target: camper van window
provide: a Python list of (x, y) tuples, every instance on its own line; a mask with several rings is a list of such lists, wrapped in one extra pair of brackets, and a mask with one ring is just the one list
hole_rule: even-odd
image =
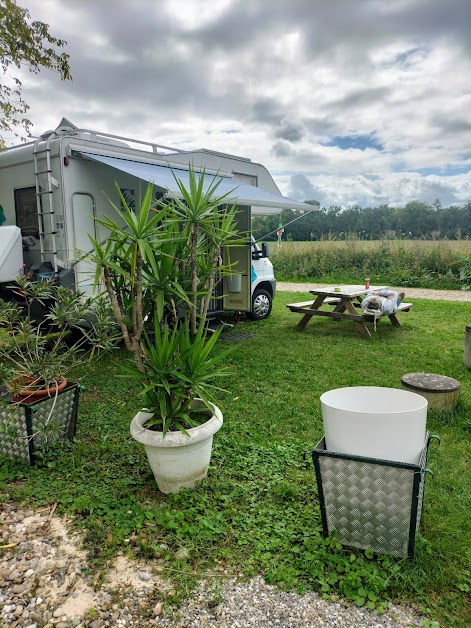
[(251, 185), (257, 187), (258, 187), (258, 177), (254, 175), (251, 175), (243, 173), (233, 172), (234, 179), (241, 183)]
[(26, 188), (15, 189), (15, 207), (17, 224), (20, 228), (23, 236), (37, 236), (39, 232), (39, 225), (37, 213), (36, 190), (34, 185), (30, 187)]

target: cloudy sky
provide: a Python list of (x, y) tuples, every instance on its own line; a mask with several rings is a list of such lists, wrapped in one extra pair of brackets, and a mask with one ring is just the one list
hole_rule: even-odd
[(300, 200), (316, 199), (324, 205), (402, 205), (413, 199), (432, 203), (439, 196), (443, 205), (462, 204), (471, 199), (471, 0), (17, 0), (36, 18), (49, 24), (52, 35), (67, 40), (73, 81), (64, 83), (47, 70), (36, 76), (23, 74), (25, 99), (31, 106), (29, 114), (37, 134), (56, 126), (63, 115), (77, 125), (187, 149), (203, 147), (245, 156), (268, 167), (282, 192)]

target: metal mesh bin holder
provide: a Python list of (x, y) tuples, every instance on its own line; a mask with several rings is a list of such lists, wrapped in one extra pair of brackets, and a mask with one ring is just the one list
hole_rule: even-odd
[(335, 532), (338, 540), (343, 545), (360, 549), (369, 549), (379, 554), (389, 554), (396, 557), (413, 557), (416, 535), (420, 524), (426, 472), (431, 472), (426, 468), (428, 447), (432, 438), (439, 438), (427, 434), (418, 465), (337, 453), (326, 450), (325, 437), (320, 441), (311, 453), (315, 470), (319, 496), (324, 536), (328, 536)]
[(32, 403), (9, 403), (5, 402), (0, 404), (0, 454), (12, 458), (19, 458), (28, 462), (33, 462), (35, 451), (48, 444), (62, 440), (72, 440), (75, 435), (78, 409), (78, 404), (80, 388), (78, 384), (69, 383), (69, 385), (56, 395), (39, 400)]

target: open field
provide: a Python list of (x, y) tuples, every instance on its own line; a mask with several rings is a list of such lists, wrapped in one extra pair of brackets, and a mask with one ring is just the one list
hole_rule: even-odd
[(272, 243), (270, 252), (277, 279), (281, 281), (297, 281), (361, 283), (366, 276), (371, 278), (372, 283), (438, 289), (459, 289), (464, 285), (471, 283), (471, 240), (458, 240), (454, 241), (442, 240), (431, 241), (413, 240), (390, 240), (372, 241), (353, 238), (344, 241), (330, 240), (311, 242), (284, 242), (281, 248)]
[[(284, 304), (299, 300), (299, 294), (285, 292), (277, 295), (272, 316), (264, 322), (242, 324), (226, 333), (220, 345), (237, 347), (229, 359), (234, 375), (225, 383), (230, 392), (219, 393), (218, 400), (226, 421), (214, 440), (214, 453), (208, 479), (195, 490), (165, 497), (157, 489), (142, 448), (129, 436), (129, 422), (140, 405), (134, 383), (116, 377), (126, 356), (120, 349), (83, 371), (85, 388), (80, 404), (77, 440), (45, 455), (34, 468), (1, 459), (0, 476), (2, 499), (39, 506), (57, 503), (57, 514), (67, 514), (85, 534), (89, 566), (98, 578), (103, 562), (121, 552), (146, 559), (150, 566), (160, 559), (162, 573), (172, 581), (174, 593), (163, 606), (177, 604), (204, 573), (225, 569), (230, 574), (262, 574), (268, 582), (287, 588), (319, 590), (329, 600), (340, 596), (355, 604), (383, 608), (388, 599), (415, 605), (421, 612), (440, 621), (440, 626), (471, 626), (471, 556), (470, 487), (471, 377), (463, 362), (464, 326), (470, 322), (470, 304), (417, 300), (412, 311), (401, 315), (402, 327), (396, 328), (383, 320), (370, 341), (360, 336), (352, 323), (320, 319), (311, 322), (303, 333), (296, 328), (299, 317), (286, 309)], [(429, 412), (428, 429), (441, 437), (441, 446), (431, 446), (428, 465), (435, 475), (427, 478), (421, 532), (414, 561), (369, 557), (365, 553), (340, 548), (335, 541), (324, 542), (321, 535), (321, 521), (313, 469), (303, 462), (303, 453), (312, 449), (323, 435), (319, 397), (325, 391), (341, 386), (368, 385), (398, 387), (403, 373), (420, 370), (448, 375), (461, 381), (461, 401), (456, 411), (442, 415)], [(229, 340), (232, 333), (251, 335), (239, 342)]]
[[(449, 251), (456, 254), (471, 255), (471, 240), (403, 240), (399, 239), (371, 240), (362, 240), (353, 237), (345, 240), (323, 240), (308, 242), (283, 241), (281, 250), (290, 251), (292, 250), (301, 251), (308, 251), (314, 248), (327, 248), (331, 247), (346, 248), (362, 248), (366, 250), (376, 249), (379, 246), (387, 246), (392, 250), (425, 250), (423, 249)], [(271, 253), (273, 254), (280, 250), (273, 242)]]

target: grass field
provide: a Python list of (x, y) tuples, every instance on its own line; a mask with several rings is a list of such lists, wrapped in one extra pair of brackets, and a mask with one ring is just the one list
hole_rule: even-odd
[[(363, 248), (367, 250), (375, 249), (386, 244), (393, 250), (436, 250), (449, 251), (455, 254), (471, 255), (471, 240), (403, 240), (399, 239), (383, 240), (363, 240), (353, 237), (345, 240), (323, 240), (308, 242), (283, 241), (281, 249), (289, 250), (306, 251), (312, 250), (312, 248), (327, 248), (331, 247), (344, 248), (351, 248), (352, 244), (356, 248)], [(275, 252), (279, 250), (275, 242), (272, 245)]]
[[(232, 333), (246, 333), (254, 336), (238, 342), (223, 339), (220, 346), (236, 346), (230, 360), (234, 375), (226, 382), (230, 392), (219, 394), (218, 402), (224, 414), (224, 425), (215, 437), (213, 457), (208, 479), (195, 490), (167, 496), (158, 492), (143, 450), (129, 435), (129, 422), (140, 405), (134, 385), (116, 377), (126, 354), (118, 350), (86, 371), (76, 441), (49, 453), (34, 468), (2, 459), (0, 469), (2, 499), (37, 505), (58, 503), (58, 513), (67, 513), (84, 533), (90, 564), (98, 574), (102, 564), (120, 551), (150, 559), (165, 559), (164, 575), (174, 581), (174, 598), (167, 598), (167, 607), (180, 601), (199, 577), (212, 570), (227, 569), (228, 573), (263, 574), (267, 581), (288, 589), (316, 589), (328, 599), (343, 598), (381, 611), (388, 600), (410, 603), (444, 626), (471, 626), (469, 590), (471, 583), (470, 461), (471, 457), (471, 377), (463, 362), (464, 326), (470, 322), (470, 304), (417, 300), (411, 312), (401, 316), (402, 327), (396, 328), (383, 319), (372, 339), (364, 339), (350, 322), (338, 322), (328, 319), (312, 320), (304, 332), (297, 331), (298, 316), (288, 311), (284, 304), (300, 299), (298, 294), (278, 294), (272, 315), (267, 321), (240, 324)], [(461, 381), (461, 402), (455, 411), (442, 415), (429, 413), (428, 429), (441, 437), (441, 446), (431, 446), (428, 464), (435, 476), (427, 477), (422, 524), (414, 561), (367, 556), (364, 552), (340, 548), (335, 540), (323, 540), (314, 471), (303, 462), (303, 453), (312, 449), (323, 434), (319, 395), (332, 388), (364, 384), (397, 387), (404, 372), (422, 371), (446, 374)], [(175, 553), (184, 546), (188, 551), (188, 558), (178, 560)]]
[(446, 240), (427, 241), (417, 240), (393, 240), (369, 241), (351, 238), (343, 241), (329, 240), (310, 242), (284, 242), (280, 249), (274, 242), (271, 246), (270, 254), (277, 280), (362, 283), (364, 277), (369, 276), (373, 283), (385, 283), (392, 285), (444, 289), (458, 289), (471, 283), (471, 240), (450, 241)]

